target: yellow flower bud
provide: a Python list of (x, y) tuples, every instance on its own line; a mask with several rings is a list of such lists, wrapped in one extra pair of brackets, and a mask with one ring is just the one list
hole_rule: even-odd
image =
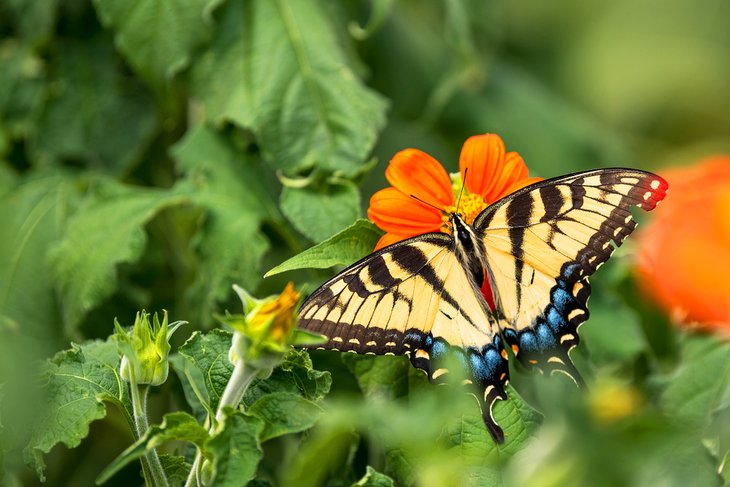
[(236, 363), (242, 358), (251, 365), (263, 369), (269, 369), (278, 363), (292, 341), (296, 323), (296, 310), (299, 300), (299, 294), (290, 281), (280, 295), (261, 299), (254, 298), (237, 285), (234, 289), (242, 300), (244, 315), (228, 316), (222, 321), (234, 330), (233, 344), (229, 353), (229, 359), (232, 363)]
[(270, 343), (278, 345), (283, 345), (291, 334), (294, 328), (295, 322), (295, 316), (294, 312), (299, 299), (299, 295), (294, 289), (293, 285), (290, 281), (281, 294), (274, 299), (265, 300), (247, 316), (249, 335), (254, 336), (262, 334), (267, 334), (266, 338)]

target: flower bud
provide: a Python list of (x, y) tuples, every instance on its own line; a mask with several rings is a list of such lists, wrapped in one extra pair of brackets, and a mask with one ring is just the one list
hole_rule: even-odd
[(235, 364), (241, 357), (251, 365), (264, 369), (271, 368), (278, 363), (290, 344), (294, 332), (296, 321), (295, 311), (299, 300), (299, 295), (290, 281), (280, 295), (261, 299), (254, 298), (241, 288), (234, 285), (234, 289), (242, 300), (244, 315), (229, 316), (223, 321), (234, 330), (233, 342), (229, 354), (229, 360)]
[(163, 319), (161, 324), (156, 312), (153, 317), (152, 323), (150, 323), (150, 315), (144, 311), (137, 313), (131, 334), (124, 330), (115, 319), (116, 332), (115, 337), (118, 343), (119, 350), (122, 355), (120, 370), (121, 377), (126, 381), (138, 384), (160, 385), (166, 381), (169, 370), (169, 363), (168, 356), (170, 349), (169, 339), (179, 326), (186, 322), (178, 321), (168, 326), (168, 319), (167, 312), (163, 311)]

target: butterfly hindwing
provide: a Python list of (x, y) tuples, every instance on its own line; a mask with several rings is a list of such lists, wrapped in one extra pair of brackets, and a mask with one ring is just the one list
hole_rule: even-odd
[(454, 238), (448, 234), (434, 233), (412, 238), (384, 248), (351, 265), (315, 291), (303, 304), (299, 313), (299, 327), (327, 336), (328, 341), (319, 348), (360, 353), (408, 355), (413, 365), (425, 371), (432, 381), (441, 381), (448, 372), (441, 359), (450, 351), (465, 365), (471, 383), (478, 387), (478, 398), (486, 425), (498, 442), (503, 439), (502, 431), (491, 416), (491, 407), (495, 400), (507, 398), (503, 387), (508, 379), (508, 367), (501, 337), (478, 289), (454, 251)]
[(506, 340), (526, 367), (538, 366), (541, 370), (566, 372), (577, 381), (581, 380), (567, 353), (578, 343), (578, 328), (588, 317), (587, 301), (590, 294), (589, 278), (637, 226), (629, 210), (634, 205), (650, 212), (666, 195), (667, 183), (655, 174), (629, 169), (604, 169), (555, 178), (531, 185), (503, 199), (486, 209), (474, 222), (474, 229), (482, 238), (485, 248), (489, 278), (503, 319), (500, 324)]

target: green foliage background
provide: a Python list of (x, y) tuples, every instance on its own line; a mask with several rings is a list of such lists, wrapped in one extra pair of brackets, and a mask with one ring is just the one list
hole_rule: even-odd
[[(129, 326), (137, 309), (169, 310), (171, 319), (191, 322), (175, 339), (178, 346), (194, 331), (215, 328), (213, 313), (239, 309), (231, 285), (236, 282), (260, 296), (280, 292), (288, 278), (313, 290), (333, 269), (299, 270), (262, 279), (266, 271), (355, 223), (374, 191), (385, 186), (384, 169), (395, 151), (412, 146), (429, 152), (454, 171), (461, 143), (473, 133), (497, 132), (524, 157), (533, 174), (546, 177), (600, 166), (621, 165), (656, 170), (716, 152), (730, 152), (730, 3), (724, 0), (507, 1), (127, 0), (0, 0), (0, 475), (0, 484), (36, 485), (32, 449), (45, 453), (47, 485), (91, 485), (107, 464), (133, 442), (128, 432), (128, 400), (108, 374), (115, 351), (104, 340), (113, 330), (114, 317)], [(635, 291), (631, 277), (629, 245), (595, 276), (590, 322), (582, 329), (583, 344), (573, 355), (592, 388), (581, 394), (568, 381), (514, 371), (510, 398), (495, 409), (509, 435), (504, 448), (492, 445), (470, 399), (457, 389), (432, 387), (403, 360), (313, 353), (314, 367), (303, 359), (257, 386), (245, 404), (264, 418), (230, 413), (231, 429), (211, 447), (252, 453), (226, 470), (231, 486), (256, 473), (256, 485), (444, 485), (458, 481), (478, 485), (728, 485), (724, 461), (730, 449), (730, 347), (715, 338), (677, 331)], [(225, 340), (218, 331), (194, 336), (173, 358), (177, 373), (153, 397), (152, 421), (160, 424), (165, 411), (186, 411), (200, 419), (205, 406), (194, 403), (185, 374), (209, 374), (210, 347), (191, 353), (200, 340)], [(334, 240), (338, 252), (304, 254), (320, 268), (345, 263), (368, 251), (378, 233), (362, 221)], [(65, 421), (37, 395), (39, 366), (51, 391), (66, 373), (85, 378), (71, 389), (80, 402)], [(172, 444), (166, 466), (184, 480), (191, 450)], [(137, 464), (130, 464), (110, 479), (108, 485), (141, 484)], [(629, 398), (630, 408), (612, 419), (605, 419), (605, 411)], [(64, 349), (49, 366), (38, 363)]]

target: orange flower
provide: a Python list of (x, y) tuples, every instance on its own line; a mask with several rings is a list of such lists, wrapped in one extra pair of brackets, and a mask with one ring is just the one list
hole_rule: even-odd
[(717, 330), (730, 335), (730, 219), (730, 156), (719, 156), (704, 161), (697, 165), (669, 170), (663, 173), (670, 185), (672, 193), (654, 219), (638, 236), (639, 249), (637, 265), (638, 277), (641, 288), (677, 319), (683, 322)]
[[(449, 215), (457, 210), (455, 203), (460, 191), (465, 186), (458, 209), (468, 224), (472, 223), (476, 216), (490, 204), (523, 187), (541, 180), (541, 178), (528, 178), (528, 170), (521, 156), (515, 152), (506, 152), (502, 139), (493, 133), (469, 137), (464, 144), (459, 158), (460, 174), (454, 175), (452, 180), (440, 163), (426, 153), (416, 149), (406, 149), (395, 154), (386, 171), (386, 178), (392, 186), (377, 192), (371, 197), (368, 218), (386, 232), (376, 245), (377, 249), (411, 237), (431, 232), (451, 232), (447, 224)], [(490, 307), (494, 308), (491, 290), (486, 279), (482, 291)], [(416, 200), (412, 195), (427, 203)], [(464, 182), (465, 170), (468, 176)]]

